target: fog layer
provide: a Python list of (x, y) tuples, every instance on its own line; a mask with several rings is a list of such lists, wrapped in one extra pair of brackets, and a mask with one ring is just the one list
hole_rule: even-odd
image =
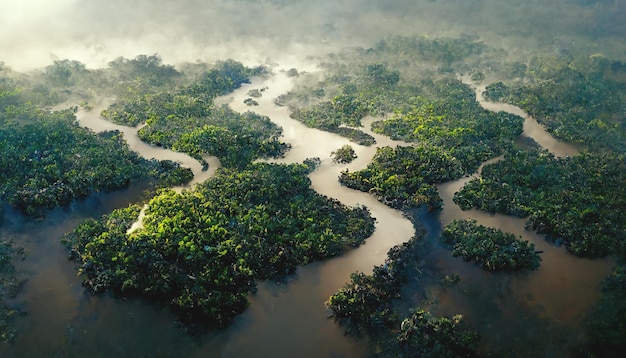
[(290, 57), (301, 58), (335, 50), (344, 46), (369, 46), (384, 36), (418, 34), (445, 36), (472, 35), (503, 47), (513, 43), (521, 50), (535, 44), (564, 48), (602, 36), (610, 45), (604, 48), (590, 40), (589, 51), (610, 52), (612, 56), (621, 57), (625, 55), (622, 37), (626, 30), (626, 4), (622, 1), (600, 0), (509, 1), (486, 0), (397, 0), (392, 2), (377, 0), (322, 0), (313, 2), (300, 0), (219, 0), (205, 1), (193, 0), (171, 1), (167, 0), (107, 1), (71, 0), (21, 0), (4, 4), (0, 17), (0, 61), (19, 71), (49, 65), (53, 60), (69, 58), (83, 62), (92, 67), (99, 67), (120, 56), (133, 57), (139, 54), (160, 54), (166, 63), (200, 60), (207, 61), (229, 58), (256, 64)]

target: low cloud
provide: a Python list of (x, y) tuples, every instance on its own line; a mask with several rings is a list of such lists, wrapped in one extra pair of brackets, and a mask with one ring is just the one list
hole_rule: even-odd
[[(85, 63), (91, 67), (99, 67), (120, 56), (133, 57), (139, 54), (160, 54), (167, 63), (199, 60), (212, 61), (231, 57), (245, 62), (256, 63), (288, 57), (299, 58), (336, 50), (345, 46), (368, 46), (385, 36), (418, 34), (455, 36), (465, 33), (480, 37), (515, 36), (529, 41), (533, 38), (528, 32), (543, 25), (546, 36), (565, 36), (578, 26), (581, 30), (597, 28), (576, 20), (581, 18), (590, 21), (601, 15), (611, 17), (603, 10), (616, 10), (617, 5), (607, 1), (592, 6), (571, 0), (556, 0), (547, 5), (543, 3), (534, 5), (521, 0), (398, 0), (394, 1), (372, 0), (215, 0), (211, 1), (191, 0), (111, 0), (107, 1), (77, 0), (16, 0), (4, 5), (0, 18), (0, 60), (19, 71), (45, 66), (57, 59), (71, 58)], [(580, 17), (557, 16), (565, 10)]]

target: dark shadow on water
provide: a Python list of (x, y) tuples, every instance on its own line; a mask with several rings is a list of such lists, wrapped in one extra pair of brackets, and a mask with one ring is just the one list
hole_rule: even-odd
[[(418, 275), (410, 279), (403, 292), (403, 299), (396, 304), (402, 314), (415, 307), (427, 307), (434, 315), (449, 316), (462, 314), (468, 327), (479, 332), (482, 338), (482, 349), (485, 355), (515, 357), (545, 356), (550, 357), (570, 357), (584, 338), (583, 321), (588, 311), (600, 295), (600, 282), (610, 268), (610, 260), (596, 262), (572, 257), (561, 248), (553, 248), (558, 251), (556, 259), (563, 256), (568, 264), (562, 267), (561, 271), (577, 271), (590, 265), (595, 268), (592, 278), (584, 280), (598, 283), (596, 289), (578, 293), (574, 283), (562, 278), (562, 287), (553, 287), (556, 301), (563, 294), (557, 290), (576, 291), (577, 295), (567, 295), (572, 302), (563, 301), (559, 311), (552, 308), (556, 303), (544, 301), (547, 295), (536, 297), (532, 294), (534, 282), (538, 282), (539, 288), (544, 280), (541, 275), (559, 275), (553, 270), (546, 272), (541, 270), (525, 273), (493, 273), (483, 270), (472, 262), (465, 262), (460, 258), (452, 257), (450, 249), (440, 242), (441, 227), (441, 212), (430, 213), (423, 210), (415, 210), (411, 218), (420, 223), (426, 231), (431, 251), (423, 258)], [(441, 279), (447, 275), (458, 275), (461, 281), (452, 284)]]

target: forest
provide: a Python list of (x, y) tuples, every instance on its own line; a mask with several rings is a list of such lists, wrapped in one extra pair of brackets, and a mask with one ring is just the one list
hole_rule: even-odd
[(243, 170), (221, 170), (216, 177), (180, 194), (165, 189), (150, 200), (143, 223), (144, 228), (128, 233), (128, 229), (137, 218), (140, 207), (134, 206), (117, 210), (100, 220), (90, 220), (82, 223), (64, 239), (72, 257), (77, 261), (85, 286), (95, 293), (110, 290), (122, 297), (141, 295), (170, 305), (183, 321), (190, 325), (205, 323), (212, 326), (226, 326), (246, 308), (247, 294), (254, 290), (255, 280), (278, 279), (295, 272), (296, 266), (340, 254), (346, 249), (360, 245), (374, 231), (374, 221), (365, 207), (349, 208), (312, 190), (306, 174), (311, 170), (307, 165), (281, 165), (256, 163)]
[(15, 326), (15, 321), (18, 311), (5, 302), (5, 298), (13, 298), (18, 293), (21, 282), (22, 284), (23, 275), (17, 273), (15, 266), (15, 262), (24, 258), (25, 254), (24, 250), (13, 242), (0, 235), (0, 342), (11, 342), (17, 333)]
[(573, 157), (559, 159), (544, 151), (534, 150), (513, 150), (505, 155), (503, 160), (484, 167), (479, 179), (474, 179), (465, 185), (455, 196), (455, 202), (463, 209), (475, 207), (488, 212), (496, 212), (523, 217), (528, 217), (527, 226), (567, 246), (568, 250), (576, 255), (593, 258), (623, 251), (624, 235), (626, 231), (626, 223), (620, 215), (620, 208), (624, 208), (626, 195), (623, 184), (626, 179), (626, 163), (623, 156), (610, 153), (586, 153)]
[(212, 103), (215, 97), (226, 94), (248, 82), (250, 76), (263, 74), (265, 69), (261, 67), (250, 69), (233, 60), (228, 60), (218, 64), (213, 68), (193, 76), (190, 83), (173, 88), (160, 88), (158, 84), (147, 81), (144, 85), (140, 80), (138, 88), (127, 93), (102, 112), (102, 116), (116, 123), (131, 126), (146, 124), (138, 132), (140, 138), (148, 143), (186, 153), (203, 162), (201, 153), (209, 153), (218, 157), (224, 166), (242, 168), (258, 157), (279, 157), (288, 149), (288, 145), (279, 141), (281, 130), (267, 118), (251, 112), (240, 114), (231, 110), (226, 106), (219, 106)]
[(466, 261), (474, 260), (482, 268), (489, 271), (516, 271), (538, 269), (541, 259), (538, 254), (541, 253), (536, 250), (534, 244), (516, 239), (515, 235), (477, 224), (476, 220), (455, 220), (444, 228), (441, 239), (453, 248), (452, 256), (460, 256)]
[[(340, 108), (344, 116), (333, 122), (332, 126), (346, 125), (352, 127), (362, 126), (360, 120), (366, 115), (376, 115), (385, 117), (371, 124), (373, 132), (415, 144), (409, 147), (379, 148), (372, 162), (365, 170), (341, 173), (340, 182), (348, 187), (372, 193), (393, 208), (416, 207), (425, 204), (432, 210), (440, 208), (441, 203), (433, 184), (449, 181), (474, 172), (483, 161), (501, 155), (522, 132), (523, 118), (503, 112), (495, 113), (484, 109), (478, 104), (471, 88), (447, 74), (447, 70), (439, 70), (442, 74), (426, 71), (417, 79), (413, 67), (406, 68), (404, 60), (408, 57), (412, 62), (431, 63), (448, 68), (461, 60), (482, 53), (486, 47), (466, 39), (436, 39), (394, 37), (368, 50), (357, 50), (357, 57), (345, 54), (334, 62), (325, 62), (325, 78), (315, 87), (301, 85), (283, 99), (293, 108), (291, 116), (311, 126), (325, 130), (327, 125), (315, 118), (335, 119), (320, 108)], [(382, 58), (389, 60), (401, 55), (397, 66), (378, 62)], [(348, 61), (356, 63), (348, 68)]]
[[(437, 315), (421, 295), (407, 295), (418, 284), (428, 285), (425, 264), (433, 251), (441, 246), (464, 265), (481, 267), (489, 278), (527, 277), (541, 269), (541, 252), (531, 243), (517, 239), (515, 235), (468, 220), (458, 220), (436, 228), (438, 241), (427, 238), (412, 214), (421, 209), (434, 219), (444, 208), (436, 186), (474, 175), (453, 197), (458, 207), (526, 218), (526, 228), (542, 235), (555, 246), (565, 246), (571, 254), (592, 260), (610, 256), (616, 264), (602, 285), (601, 298), (588, 313), (576, 352), (583, 355), (618, 356), (626, 341), (626, 221), (621, 213), (626, 206), (625, 107), (626, 64), (601, 55), (563, 51), (538, 55), (520, 63), (471, 35), (454, 38), (430, 38), (419, 36), (390, 36), (374, 43), (368, 48), (351, 48), (319, 57), (319, 73), (288, 70), (294, 89), (276, 99), (275, 105), (287, 107), (290, 117), (306, 126), (341, 135), (351, 142), (328, 153), (331, 164), (347, 166), (365, 148), (377, 145), (373, 134), (404, 142), (399, 146), (379, 146), (366, 168), (341, 171), (338, 182), (345, 187), (367, 193), (413, 220), (416, 233), (412, 240), (392, 248), (383, 264), (374, 266), (372, 273), (354, 272), (347, 283), (328, 298), (326, 305), (347, 335), (366, 339), (377, 356), (488, 356), (490, 349), (462, 314)], [(270, 118), (254, 112), (261, 91), (250, 90), (249, 112), (240, 113), (215, 100), (258, 78), (274, 77), (271, 66), (248, 67), (231, 59), (210, 64), (199, 61), (175, 66), (163, 63), (159, 55), (140, 55), (131, 59), (119, 57), (97, 70), (73, 60), (56, 60), (45, 68), (24, 75), (0, 65), (0, 216), (42, 221), (51, 210), (97, 195), (137, 185), (148, 190), (142, 200), (79, 223), (61, 239), (82, 283), (91, 294), (110, 294), (118, 300), (144, 299), (157, 308), (167, 306), (188, 333), (212, 329), (227, 329), (245, 310), (260, 281), (288, 282), (301, 266), (339, 256), (364, 243), (375, 231), (375, 219), (365, 205), (349, 206), (314, 191), (309, 175), (325, 161), (311, 157), (302, 163), (282, 164), (264, 162), (286, 156), (293, 145), (283, 141), (283, 130)], [(178, 192), (170, 188), (190, 182), (194, 173), (173, 161), (146, 160), (130, 149), (119, 131), (96, 133), (77, 124), (78, 105), (83, 110), (102, 108), (101, 116), (114, 123), (138, 129), (138, 138), (151, 145), (188, 154), (208, 168), (204, 155), (218, 156), (222, 166), (212, 179)], [(485, 95), (488, 100), (515, 104), (538, 120), (554, 137), (576, 145), (581, 154), (560, 159), (522, 136), (524, 117), (484, 109), (463, 77), (487, 85)], [(25, 254), (20, 246), (1, 235), (0, 239), (0, 340), (14, 340), (17, 310), (4, 302), (20, 290), (16, 264)], [(448, 271), (436, 288), (461, 277)], [(364, 118), (375, 117), (371, 128), (363, 128)], [(139, 219), (144, 227), (130, 230)], [(481, 164), (498, 157), (479, 171)]]
[(420, 270), (420, 256), (428, 252), (423, 230), (418, 229), (415, 236), (409, 242), (391, 248), (383, 265), (375, 266), (371, 275), (358, 272), (351, 274), (351, 281), (330, 297), (326, 304), (332, 312), (335, 319), (346, 328), (346, 332), (368, 336), (372, 340), (371, 344), (377, 346), (379, 351), (378, 356), (387, 357), (409, 356), (430, 357), (479, 356), (477, 348), (480, 341), (479, 334), (464, 327), (462, 314), (451, 317), (436, 317), (422, 309), (411, 310), (408, 316), (402, 317), (393, 303), (401, 298), (404, 286), (410, 278), (417, 276)]
[[(44, 210), (64, 205), (98, 191), (109, 191), (128, 186), (132, 180), (153, 180), (158, 187), (149, 201), (142, 229), (127, 232), (141, 213), (139, 204), (119, 209), (99, 219), (88, 219), (63, 238), (87, 288), (94, 293), (110, 291), (121, 297), (143, 296), (169, 305), (189, 327), (201, 323), (222, 328), (246, 308), (246, 295), (254, 290), (255, 280), (277, 279), (293, 273), (298, 265), (340, 254), (346, 249), (360, 245), (374, 231), (374, 220), (365, 207), (350, 208), (314, 192), (306, 175), (317, 166), (314, 158), (301, 165), (252, 164), (252, 160), (262, 157), (280, 157), (290, 146), (279, 141), (282, 130), (268, 119), (251, 112), (240, 114), (223, 105), (214, 105), (213, 100), (249, 82), (249, 76), (265, 74), (264, 67), (250, 69), (233, 60), (222, 61), (212, 66), (197, 63), (183, 66), (183, 72), (162, 63), (160, 57), (141, 55), (134, 59), (119, 58), (109, 63), (108, 69), (91, 71), (75, 61), (57, 61), (42, 72), (15, 82), (9, 77), (4, 81), (2, 143), (5, 154), (2, 172), (12, 174), (3, 181), (3, 200), (27, 215), (45, 215)], [(118, 132), (94, 133), (76, 124), (75, 109), (49, 112), (45, 106), (76, 98), (82, 99), (81, 106), (89, 107), (92, 96), (115, 95), (115, 101), (101, 113), (103, 117), (119, 124), (130, 126), (143, 125), (138, 134), (142, 141), (187, 153), (201, 161), (203, 154), (217, 155), (223, 167), (218, 176), (193, 189), (179, 194), (165, 188), (188, 182), (194, 174), (172, 162), (147, 161), (130, 151)], [(92, 94), (82, 92), (84, 83), (94, 84), (94, 78), (109, 80), (93, 90)], [(47, 96), (34, 96), (35, 89)]]
[(623, 120), (623, 110), (626, 103), (626, 64), (620, 61), (611, 60), (600, 54), (594, 54), (586, 58), (566, 54), (532, 58), (525, 71), (519, 75), (522, 77), (512, 81), (507, 85), (502, 82), (496, 82), (487, 87), (485, 94), (489, 99), (516, 104), (533, 116), (550, 132), (556, 137), (577, 144), (594, 151), (608, 151), (623, 154), (626, 150), (626, 126)]
[[(587, 341), (576, 350), (589, 352), (620, 351), (624, 341), (623, 319), (626, 312), (618, 300), (624, 297), (623, 272), (626, 222), (620, 214), (625, 204), (624, 114), (623, 64), (598, 55), (587, 57), (568, 53), (533, 57), (529, 64), (499, 62), (490, 69), (480, 65), (481, 61), (494, 63), (498, 54), (492, 49), (474, 41), (394, 37), (368, 49), (357, 49), (329, 56), (323, 63), (326, 71), (322, 79), (311, 78), (284, 98), (294, 106), (302, 106), (293, 117), (324, 129), (325, 123), (315, 120), (320, 108), (331, 108), (334, 98), (350, 93), (357, 116), (378, 115), (384, 117), (372, 124), (372, 131), (415, 145), (378, 148), (372, 162), (364, 169), (352, 172), (344, 170), (338, 179), (344, 186), (370, 193), (387, 205), (406, 211), (425, 205), (430, 211), (440, 209), (442, 204), (434, 184), (448, 182), (475, 172), (481, 162), (500, 156), (504, 158), (484, 167), (477, 178), (472, 179), (454, 195), (454, 201), (464, 210), (475, 208), (485, 211), (527, 218), (527, 229), (543, 234), (556, 245), (564, 245), (573, 255), (595, 258), (613, 255), (618, 263), (604, 285), (603, 297), (585, 321)], [(537, 270), (542, 259), (533, 245), (516, 239), (514, 235), (468, 221), (455, 221), (444, 227), (441, 240), (452, 248), (452, 255), (475, 261), (487, 271)], [(470, 74), (473, 81), (482, 81), (490, 75), (504, 80), (487, 86), (485, 96), (492, 101), (503, 101), (517, 105), (534, 117), (555, 137), (579, 146), (582, 154), (558, 159), (532, 141), (520, 140), (523, 118), (503, 112), (493, 113), (479, 106), (472, 90), (454, 77), (455, 73)], [(329, 304), (336, 315), (354, 323), (365, 317), (378, 317), (374, 322), (385, 323), (390, 312), (380, 308), (381, 294), (394, 296), (393, 290), (376, 288), (371, 284), (378, 272), (376, 267), (374, 276), (355, 273), (350, 284), (331, 297)], [(373, 300), (371, 306), (350, 309), (348, 292)], [(323, 118), (339, 118), (334, 125), (360, 126), (358, 120), (330, 115)], [(422, 75), (416, 75), (415, 66), (419, 59)], [(380, 87), (370, 85), (375, 73)], [(384, 319), (375, 315), (385, 311)]]
[(54, 86), (68, 85), (71, 74), (61, 71), (72, 64), (78, 73), (84, 68), (66, 60), (54, 64), (41, 75), (17, 79), (7, 72), (0, 83), (0, 118), (2, 125), (0, 129), (0, 149), (3, 153), (0, 164), (0, 204), (3, 208), (7, 204), (27, 216), (41, 216), (48, 210), (58, 206), (64, 206), (76, 199), (84, 198), (94, 192), (109, 191), (127, 187), (132, 182), (151, 180), (159, 185), (179, 185), (190, 181), (193, 175), (188, 169), (180, 167), (177, 163), (146, 160), (130, 150), (119, 132), (95, 133), (78, 125), (75, 118), (76, 107), (55, 112), (49, 110), (48, 105), (65, 100), (58, 95), (59, 88)]
[(527, 228), (546, 235), (547, 239), (558, 245), (565, 245), (573, 255), (591, 258), (613, 256), (617, 263), (603, 284), (601, 299), (589, 314), (585, 324), (588, 340), (582, 351), (604, 356), (616, 356), (624, 349), (625, 335), (623, 321), (626, 317), (626, 309), (622, 303), (626, 293), (623, 276), (625, 262), (626, 222), (621, 214), (624, 207), (626, 174), (624, 105), (625, 101), (624, 63), (596, 53), (586, 57), (566, 52), (532, 58), (528, 65), (513, 78), (487, 86), (485, 96), (491, 100), (512, 103), (525, 110), (556, 137), (579, 146), (582, 152), (574, 157), (556, 158), (551, 154), (534, 148), (514, 148), (506, 152), (503, 160), (484, 167), (479, 178), (471, 180), (455, 196), (454, 201), (464, 209), (475, 208), (489, 212), (496, 212), (527, 218)]

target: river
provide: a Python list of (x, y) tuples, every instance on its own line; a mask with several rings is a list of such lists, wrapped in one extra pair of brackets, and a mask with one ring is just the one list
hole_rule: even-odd
[[(458, 312), (473, 312), (474, 316), (467, 316), (468, 320), (479, 329), (485, 340), (493, 347), (502, 347), (499, 353), (509, 356), (528, 356), (533, 355), (568, 356), (565, 346), (572, 343), (572, 335), (577, 336), (582, 333), (580, 326), (588, 310), (600, 297), (600, 283), (609, 272), (613, 263), (612, 259), (592, 260), (579, 258), (569, 254), (565, 248), (553, 244), (535, 232), (525, 230), (525, 219), (498, 214), (491, 214), (476, 210), (462, 211), (452, 200), (454, 193), (458, 191), (470, 180), (480, 174), (437, 185), (444, 203), (444, 209), (436, 216), (442, 226), (456, 219), (475, 219), (481, 224), (515, 234), (521, 239), (533, 243), (541, 253), (542, 262), (538, 270), (523, 274), (490, 274), (465, 263), (460, 266), (461, 259), (452, 260), (444, 254), (437, 255), (437, 249), (433, 252), (434, 260), (444, 271), (460, 272), (462, 285), (458, 290), (437, 289), (439, 304), (434, 308), (438, 312), (449, 315)], [(554, 138), (533, 118), (517, 106), (487, 101), (482, 94), (486, 85), (478, 85), (462, 79), (475, 90), (477, 100), (483, 108), (493, 111), (503, 111), (525, 118), (522, 136), (527, 136), (557, 157), (572, 156), (578, 154), (577, 148)], [(485, 162), (478, 170), (479, 174), (483, 166), (503, 158), (499, 157)]]
[[(353, 271), (371, 272), (373, 266), (383, 262), (390, 247), (406, 241), (413, 235), (413, 226), (401, 213), (382, 204), (369, 195), (340, 186), (337, 180), (340, 171), (346, 168), (352, 171), (365, 167), (371, 160), (378, 146), (407, 145), (376, 134), (377, 145), (370, 147), (356, 145), (337, 135), (309, 128), (290, 118), (287, 107), (275, 106), (273, 99), (291, 88), (293, 81), (284, 71), (277, 71), (276, 75), (264, 79), (258, 78), (220, 100), (238, 111), (252, 110), (268, 117), (283, 128), (284, 140), (293, 147), (279, 162), (292, 163), (319, 156), (322, 165), (310, 175), (313, 188), (320, 193), (335, 198), (348, 205), (366, 205), (377, 220), (376, 231), (363, 245), (340, 256), (298, 268), (297, 273), (285, 282), (259, 281), (257, 294), (250, 295), (250, 306), (227, 330), (208, 334), (201, 339), (192, 339), (179, 329), (167, 309), (154, 308), (140, 300), (117, 300), (107, 295), (93, 296), (85, 293), (59, 239), (85, 217), (95, 217), (139, 199), (142, 188), (135, 187), (116, 193), (94, 195), (67, 208), (57, 209), (41, 222), (26, 223), (15, 217), (4, 229), (29, 251), (29, 257), (18, 267), (30, 277), (15, 301), (28, 315), (18, 319), (20, 333), (14, 345), (0, 348), (1, 356), (87, 356), (99, 357), (122, 356), (266, 357), (298, 356), (303, 357), (361, 357), (369, 355), (367, 345), (344, 334), (343, 329), (328, 318), (324, 302), (346, 282)], [(434, 243), (432, 251), (426, 259), (434, 273), (457, 272), (462, 281), (455, 289), (438, 286), (416, 288), (413, 292), (416, 302), (426, 293), (434, 297), (432, 307), (435, 312), (445, 314), (463, 313), (471, 325), (479, 329), (490, 345), (501, 345), (505, 353), (533, 343), (540, 349), (559, 349), (552, 343), (543, 343), (547, 338), (559, 335), (549, 329), (575, 329), (589, 306), (598, 299), (600, 282), (610, 268), (609, 260), (592, 261), (575, 258), (544, 240), (542, 236), (524, 230), (524, 220), (474, 211), (462, 212), (452, 201), (452, 196), (469, 178), (438, 185), (445, 209), (439, 213), (422, 215), (429, 237)], [(525, 275), (493, 275), (451, 256), (450, 252), (437, 244), (436, 237), (442, 225), (454, 219), (473, 217), (481, 223), (508, 231), (534, 243), (544, 254), (540, 270)], [(81, 110), (78, 115), (80, 124), (96, 131), (115, 129), (122, 131), (131, 148), (147, 158), (171, 159), (193, 169), (197, 182), (209, 178), (220, 165), (216, 158), (209, 158), (210, 170), (202, 173), (200, 163), (186, 155), (147, 145), (138, 139), (135, 128), (116, 126), (100, 118), (97, 110), (89, 112)], [(331, 162), (331, 152), (346, 144), (351, 144), (359, 157), (347, 166)], [(544, 141), (540, 137), (553, 138), (544, 131), (537, 134), (525, 126), (525, 134), (558, 155), (573, 155), (577, 152), (558, 152), (563, 143)], [(248, 107), (244, 103), (248, 90), (265, 88), (257, 106)], [(486, 108), (511, 111), (516, 109), (501, 106), (494, 107), (478, 97)], [(368, 128), (373, 118), (363, 121)]]

